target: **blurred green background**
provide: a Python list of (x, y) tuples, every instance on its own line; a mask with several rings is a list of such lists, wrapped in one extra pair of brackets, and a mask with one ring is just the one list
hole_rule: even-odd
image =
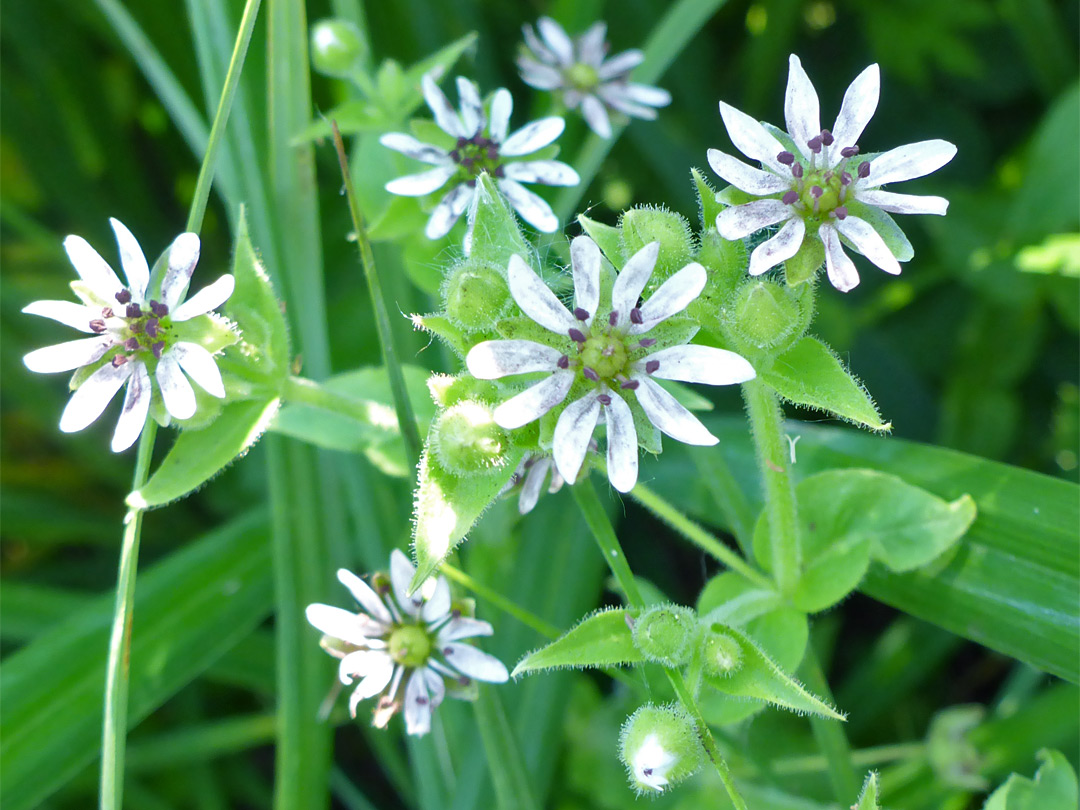
[[(956, 142), (960, 153), (948, 167), (904, 190), (949, 197), (949, 216), (902, 219), (917, 256), (895, 280), (858, 261), (863, 283), (848, 296), (822, 289), (816, 329), (860, 375), (899, 437), (930, 442), (1077, 482), (1080, 350), (1080, 89), (1077, 82), (1078, 4), (1045, 0), (734, 1), (723, 4), (658, 83), (674, 95), (658, 122), (633, 122), (582, 199), (593, 217), (609, 222), (631, 204), (663, 203), (696, 221), (689, 167), (704, 167), (707, 147), (732, 151), (716, 107), (719, 98), (771, 123), (780, 123), (788, 53), (799, 53), (822, 98), (823, 122), (832, 120), (848, 82), (871, 61), (882, 64), (882, 103), (861, 142), (874, 151), (930, 137)], [(0, 645), (5, 656), (74, 615), (114, 585), (120, 523), (134, 456), (109, 453), (110, 414), (82, 434), (62, 436), (56, 426), (67, 394), (64, 377), (31, 375), (19, 359), (31, 348), (71, 338), (61, 326), (18, 313), (30, 300), (65, 297), (73, 274), (60, 245), (66, 233), (82, 234), (111, 262), (116, 255), (107, 217), (124, 220), (152, 260), (182, 228), (200, 162), (102, 13), (116, 2), (8, 1), (0, 25), (0, 252), (2, 564)], [(205, 668), (147, 698), (146, 711), (169, 698), (132, 736), (130, 807), (266, 807), (272, 784), (273, 638), (265, 621), (271, 603), (265, 593)], [(923, 736), (929, 716), (948, 703), (1000, 700), (1004, 685), (1028, 677), (1031, 697), (1042, 680), (1003, 659), (858, 596), (820, 622), (826, 636), (842, 634), (833, 684), (841, 702), (868, 707), (849, 729), (859, 746)], [(606, 18), (614, 51), (642, 44), (669, 5), (661, 0), (536, 2), (403, 0), (366, 6), (376, 62), (389, 57), (407, 65), (473, 30), (479, 43), (456, 68), (488, 90), (505, 85), (516, 95), (515, 126), (545, 111), (548, 100), (520, 83), (513, 62), (522, 24), (549, 13), (573, 33)], [(540, 774), (558, 774), (545, 794), (551, 807), (623, 807), (626, 799), (610, 736), (628, 710), (600, 679), (559, 677), (507, 700), (526, 711), (553, 706), (526, 753)], [(510, 511), (496, 509), (477, 532), (473, 568), (561, 628), (596, 604), (602, 573), (582, 528), (549, 504), (535, 523), (514, 529), (524, 551), (509, 547)], [(352, 244), (333, 151), (324, 143), (316, 148), (332, 368), (338, 372), (378, 362), (378, 346)], [(261, 447), (192, 498), (146, 518), (142, 571), (238, 514), (254, 514), (245, 548), (266, 550), (258, 522), (267, 487)], [(354, 508), (344, 534), (359, 538), (337, 554), (360, 568), (384, 565), (387, 550), (407, 541), (408, 483), (384, 478), (364, 460), (350, 458), (340, 486)], [(431, 806), (412, 792), (395, 734), (378, 739), (347, 724), (337, 734), (336, 801), (358, 808), (353, 781), (380, 807)], [(215, 107), (221, 78), (199, 67), (191, 13), (205, 4), (132, 0), (123, 4), (200, 110)], [(680, 601), (692, 601), (704, 579), (704, 560), (670, 539), (656, 523), (624, 520), (631, 562), (649, 560), (658, 585)], [(430, 275), (456, 254), (449, 243), (411, 254), (412, 268), (393, 244), (379, 244), (376, 253), (400, 312), (425, 311), (428, 299), (410, 279)], [(242, 99), (256, 135), (251, 159), (266, 170), (266, 28), (260, 20), (242, 79)], [(196, 286), (224, 272), (230, 260), (229, 216), (216, 194), (206, 220)], [(48, 807), (85, 807), (96, 789), (96, 772), (77, 768)], [(444, 356), (400, 321), (399, 336), (405, 360), (443, 371)], [(326, 111), (351, 92), (340, 82), (314, 77), (315, 108)], [(768, 713), (753, 732), (771, 741), (796, 738), (788, 717)], [(507, 661), (538, 640), (502, 620)], [(358, 158), (353, 167), (369, 184), (394, 174), (389, 162)], [(563, 159), (572, 160), (587, 132), (573, 117), (561, 142)], [(215, 8), (231, 39), (243, 3), (223, 0)], [(105, 650), (90, 648), (70, 669), (101, 667)], [(473, 723), (466, 709), (447, 710), (446, 725)], [(475, 763), (458, 776), (487, 792)], [(310, 21), (331, 14), (330, 3), (310, 2)], [(801, 781), (812, 796), (822, 794), (820, 773)], [(360, 4), (341, 1), (333, 10), (355, 13)], [(924, 653), (914, 665), (902, 651), (913, 647)], [(183, 732), (209, 729), (210, 737), (184, 738)], [(737, 415), (738, 399), (717, 400)], [(251, 586), (270, 589), (268, 574)]]

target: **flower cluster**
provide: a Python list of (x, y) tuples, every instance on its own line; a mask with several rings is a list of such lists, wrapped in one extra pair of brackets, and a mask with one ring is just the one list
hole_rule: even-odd
[(453, 602), (446, 578), (429, 579), (411, 597), (407, 590), (416, 570), (402, 551), (396, 550), (391, 554), (389, 575), (375, 574), (371, 586), (344, 568), (338, 571), (338, 578), (362, 608), (358, 613), (319, 603), (306, 607), (307, 621), (324, 634), (321, 643), (326, 652), (339, 659), (339, 678), (346, 686), (359, 679), (348, 704), (353, 718), (360, 701), (382, 694), (375, 708), (373, 725), (383, 728), (403, 706), (407, 734), (421, 736), (429, 732), (433, 712), (447, 695), (471, 700), (473, 680), (500, 683), (509, 679), (505, 665), (462, 639), (492, 635), (492, 625), (465, 615)]
[(950, 162), (957, 148), (944, 140), (929, 140), (903, 146), (875, 156), (861, 156), (858, 140), (877, 108), (879, 93), (879, 70), (876, 64), (863, 71), (849, 86), (832, 130), (821, 129), (818, 97), (797, 56), (791, 54), (785, 103), (786, 133), (768, 127), (721, 101), (720, 111), (732, 143), (748, 157), (760, 162), (762, 169), (753, 168), (718, 150), (709, 150), (708, 159), (716, 174), (755, 200), (724, 209), (716, 220), (721, 237), (737, 240), (769, 226), (784, 223), (779, 232), (753, 250), (748, 271), (756, 276), (797, 255), (806, 238), (820, 239), (830, 283), (844, 293), (860, 283), (856, 268), (841, 246), (844, 241), (886, 272), (900, 274), (900, 262), (909, 256), (898, 256), (885, 240), (900, 232), (887, 213), (945, 215), (948, 203), (941, 197), (900, 194), (882, 190), (884, 184), (919, 178)]
[(398, 178), (385, 185), (388, 192), (405, 196), (426, 196), (450, 185), (429, 218), (425, 231), (428, 239), (438, 239), (446, 235), (473, 200), (477, 178), (484, 172), (495, 178), (500, 190), (523, 219), (541, 231), (554, 232), (558, 226), (558, 220), (548, 203), (525, 187), (523, 182), (559, 186), (573, 186), (579, 182), (579, 175), (569, 166), (556, 160), (535, 158), (535, 153), (553, 143), (563, 131), (566, 123), (559, 117), (542, 118), (508, 134), (513, 99), (505, 88), (496, 89), (486, 110), (476, 85), (463, 77), (456, 78), (461, 109), (457, 112), (429, 73), (422, 78), (423, 94), (439, 128), (446, 138), (441, 144), (424, 143), (405, 133), (388, 133), (379, 140), (385, 146), (434, 167), (424, 172)]
[(72, 386), (75, 390), (60, 419), (62, 432), (78, 432), (95, 421), (126, 382), (127, 392), (111, 445), (113, 452), (125, 451), (138, 438), (149, 414), (156, 381), (164, 408), (172, 418), (183, 420), (193, 417), (197, 408), (196, 396), (187, 376), (213, 397), (224, 398), (226, 393), (214, 357), (199, 341), (198, 328), (185, 328), (187, 323), (225, 303), (234, 290), (234, 278), (227, 274), (185, 301), (185, 295), (201, 249), (195, 233), (183, 233), (172, 242), (159, 292), (151, 293), (151, 271), (138, 241), (120, 221), (111, 219), (127, 284), (122, 283), (108, 263), (81, 237), (69, 235), (63, 245), (80, 279), (70, 285), (82, 303), (52, 300), (32, 302), (22, 312), (52, 319), (94, 336), (42, 348), (25, 355), (24, 362), (31, 371), (47, 373), (77, 370)]
[(534, 88), (555, 92), (567, 109), (579, 109), (590, 128), (602, 138), (611, 138), (612, 132), (609, 114), (614, 112), (637, 118), (652, 120), (658, 116), (655, 108), (669, 105), (671, 94), (660, 88), (629, 82), (629, 75), (645, 58), (644, 52), (636, 49), (623, 51), (607, 59), (606, 24), (598, 21), (577, 38), (571, 38), (559, 24), (550, 18), (541, 16), (534, 31), (530, 25), (523, 26), (526, 49), (517, 59), (523, 81)]

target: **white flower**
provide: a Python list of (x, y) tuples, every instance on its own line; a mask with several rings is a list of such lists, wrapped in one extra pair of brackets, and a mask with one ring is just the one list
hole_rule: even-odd
[(226, 301), (234, 290), (234, 279), (228, 273), (184, 302), (190, 279), (199, 257), (200, 243), (196, 233), (178, 235), (168, 250), (168, 263), (157, 298), (149, 298), (150, 270), (143, 251), (130, 231), (117, 219), (110, 219), (119, 247), (121, 263), (128, 284), (123, 284), (108, 263), (82, 237), (71, 235), (64, 240), (65, 249), (80, 279), (71, 286), (82, 303), (49, 300), (30, 303), (22, 312), (50, 318), (93, 336), (35, 350), (24, 357), (24, 362), (31, 371), (46, 373), (78, 370), (89, 375), (76, 388), (61, 416), (60, 430), (75, 433), (97, 420), (122, 385), (128, 384), (123, 406), (110, 446), (114, 452), (125, 450), (139, 437), (149, 413), (155, 381), (167, 412), (175, 419), (190, 419), (196, 412), (195, 393), (185, 374), (211, 395), (223, 399), (225, 392), (221, 376), (211, 353), (197, 343), (185, 340), (179, 324), (208, 313)]
[(523, 182), (570, 187), (580, 182), (579, 176), (570, 166), (555, 160), (527, 158), (555, 141), (563, 131), (566, 123), (559, 117), (542, 118), (508, 134), (513, 101), (509, 91), (503, 88), (496, 90), (486, 111), (475, 84), (461, 77), (457, 78), (461, 113), (455, 110), (429, 73), (422, 78), (422, 90), (439, 128), (449, 136), (446, 147), (424, 143), (405, 133), (388, 133), (379, 138), (382, 145), (435, 167), (425, 172), (397, 178), (386, 185), (387, 191), (399, 195), (421, 197), (449, 186), (428, 221), (425, 232), (428, 239), (438, 239), (446, 235), (473, 200), (477, 178), (485, 171), (494, 178), (499, 188), (523, 219), (541, 231), (554, 232), (558, 226), (558, 220), (547, 202), (526, 188)]
[(539, 35), (528, 25), (522, 27), (528, 51), (517, 58), (523, 82), (535, 88), (557, 92), (568, 109), (579, 108), (589, 126), (599, 137), (608, 138), (612, 135), (609, 110), (633, 117), (652, 120), (658, 116), (654, 108), (668, 105), (672, 98), (665, 89), (629, 82), (629, 73), (644, 60), (644, 53), (636, 49), (625, 51), (606, 59), (609, 47), (605, 39), (606, 23), (597, 22), (573, 40), (558, 23), (547, 17), (541, 17), (537, 24)]
[(575, 302), (571, 313), (519, 255), (512, 256), (508, 269), (509, 288), (516, 303), (533, 321), (552, 333), (552, 345), (522, 339), (485, 341), (472, 347), (465, 360), (471, 374), (481, 380), (541, 372), (548, 376), (495, 408), (494, 421), (505, 429), (521, 428), (561, 404), (574, 388), (580, 395), (561, 412), (554, 430), (552, 452), (556, 468), (566, 481), (573, 483), (582, 467), (595, 427), (603, 417), (607, 427), (607, 463), (609, 480), (616, 489), (625, 493), (635, 486), (638, 470), (638, 439), (632, 407), (642, 409), (644, 417), (663, 433), (688, 444), (713, 445), (718, 440), (655, 379), (675, 380), (716, 385), (740, 383), (756, 376), (752, 366), (738, 354), (720, 349), (686, 343), (697, 329), (667, 331), (660, 325), (681, 311), (700, 294), (706, 283), (706, 270), (698, 263), (690, 263), (661, 284), (646, 302), (639, 306), (638, 300), (652, 274), (660, 243), (649, 243), (626, 262), (603, 306), (601, 301), (600, 250), (588, 236), (579, 236), (570, 243)]
[(356, 678), (360, 679), (349, 700), (349, 711), (355, 718), (358, 702), (382, 694), (374, 713), (374, 725), (382, 728), (403, 705), (407, 734), (423, 737), (430, 729), (432, 713), (447, 695), (467, 699), (473, 697), (467, 690), (473, 679), (500, 684), (508, 680), (507, 668), (497, 659), (460, 640), (493, 634), (491, 624), (465, 616), (453, 608), (449, 584), (445, 578), (429, 579), (410, 598), (406, 591), (416, 571), (404, 553), (395, 549), (390, 558), (389, 583), (384, 574), (373, 577), (374, 588), (347, 570), (341, 568), (337, 574), (362, 609), (357, 613), (324, 604), (310, 604), (305, 611), (308, 622), (325, 634), (321, 643), (326, 651), (340, 660), (339, 679), (347, 686)]
[(631, 764), (636, 780), (639, 784), (652, 789), (658, 792), (662, 792), (669, 782), (666, 775), (679, 758), (673, 753), (665, 750), (657, 734), (650, 734), (644, 740), (633, 756)]
[(795, 256), (806, 237), (818, 238), (823, 245), (828, 276), (833, 286), (845, 293), (860, 283), (856, 268), (841, 246), (845, 242), (887, 273), (900, 274), (899, 258), (887, 245), (883, 235), (904, 239), (887, 213), (944, 215), (949, 202), (941, 197), (900, 194), (880, 189), (882, 185), (923, 177), (948, 163), (956, 153), (956, 146), (943, 140), (921, 141), (860, 159), (857, 141), (877, 108), (879, 93), (879, 69), (875, 63), (865, 70), (849, 85), (832, 131), (820, 128), (819, 99), (797, 56), (791, 54), (785, 104), (789, 143), (781, 142), (785, 135), (720, 101), (720, 111), (731, 140), (744, 155), (760, 162), (762, 169), (753, 168), (718, 150), (710, 149), (707, 156), (714, 171), (734, 187), (760, 199), (725, 209), (716, 221), (723, 238), (736, 241), (772, 224), (784, 223), (779, 232), (757, 247), (751, 256), (749, 273), (756, 276)]

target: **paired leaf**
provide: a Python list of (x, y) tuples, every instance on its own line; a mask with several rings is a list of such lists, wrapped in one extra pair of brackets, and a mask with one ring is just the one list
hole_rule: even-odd
[(878, 775), (874, 772), (870, 772), (866, 778), (858, 800), (852, 810), (882, 810), (878, 801), (879, 789), (879, 782)]
[(620, 229), (591, 219), (583, 214), (577, 216), (578, 222), (587, 235), (596, 243), (610, 263), (617, 268), (621, 268), (625, 260)]
[(984, 810), (1074, 810), (1078, 805), (1078, 790), (1077, 777), (1066, 757), (1061, 752), (1054, 750), (1042, 750), (1037, 757), (1043, 762), (1033, 780), (1014, 774), (990, 796), (984, 806)]
[(574, 667), (601, 667), (643, 662), (643, 656), (634, 645), (626, 611), (621, 609), (609, 609), (592, 614), (556, 641), (525, 656), (513, 670), (512, 677), (536, 671)]
[(511, 256), (516, 254), (527, 260), (531, 253), (525, 242), (513, 212), (489, 175), (485, 173), (477, 179), (475, 192), (468, 213), (469, 230), (471, 241), (467, 240), (466, 251), (471, 258), (488, 262), (505, 271)]

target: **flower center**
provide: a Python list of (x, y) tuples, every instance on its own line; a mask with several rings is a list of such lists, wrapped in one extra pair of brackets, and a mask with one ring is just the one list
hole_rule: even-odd
[(834, 145), (834, 138), (828, 130), (823, 130), (821, 134), (810, 139), (808, 146), (813, 154), (808, 167), (791, 152), (780, 152), (776, 159), (782, 164), (790, 167), (793, 181), (790, 190), (781, 197), (785, 204), (794, 206), (802, 217), (820, 223), (830, 219), (844, 219), (848, 214), (845, 204), (849, 189), (855, 179), (854, 175), (861, 179), (869, 176), (870, 168), (869, 162), (858, 160), (859, 149), (856, 145), (840, 149), (840, 159), (833, 167), (819, 166), (818, 155), (822, 156), (822, 163), (829, 163), (824, 158), (824, 150)]
[(629, 354), (621, 336), (616, 334), (598, 334), (589, 336), (582, 347), (580, 358), (584, 366), (593, 370), (600, 380), (608, 381), (625, 370)]
[(484, 172), (497, 177), (503, 177), (503, 172), (497, 142), (478, 133), (469, 139), (459, 137), (455, 147), (450, 154), (451, 159), (457, 164), (461, 180), (471, 185), (475, 183), (477, 177)]
[(135, 353), (150, 352), (158, 360), (170, 340), (171, 324), (168, 306), (153, 299), (145, 307), (134, 301), (131, 292), (126, 288), (115, 294), (117, 305), (104, 307), (100, 318), (90, 320), (89, 327), (96, 334), (110, 333), (123, 350), (111, 359), (114, 366), (124, 365)]
[(432, 648), (432, 640), (425, 629), (416, 625), (404, 625), (396, 628), (392, 631), (389, 641), (389, 653), (394, 661), (407, 668), (417, 668), (423, 666), (429, 658)]
[(564, 73), (564, 77), (568, 84), (580, 91), (587, 92), (595, 88), (599, 83), (599, 75), (597, 70), (593, 66), (578, 62), (567, 69)]

